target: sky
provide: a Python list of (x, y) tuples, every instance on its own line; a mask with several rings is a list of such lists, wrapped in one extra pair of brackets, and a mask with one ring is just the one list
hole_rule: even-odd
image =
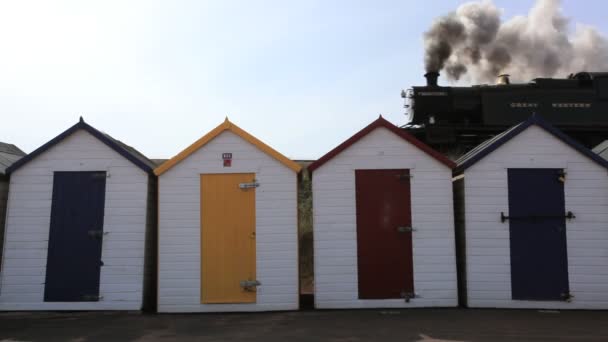
[[(381, 115), (398, 126), (407, 123), (400, 91), (415, 85), (423, 85), (423, 34), (435, 18), (454, 9), (464, 1), (431, 0), (419, 1), (314, 1), (53, 1), (0, 1), (0, 141), (13, 143), (29, 153), (77, 122), (80, 115), (91, 125), (136, 148), (150, 158), (171, 158), (227, 118), (291, 159), (317, 159)], [(563, 11), (572, 21), (594, 26), (604, 34), (608, 33), (605, 0), (569, 1), (562, 2)], [(503, 11), (503, 19), (526, 13), (535, 1), (494, 1)]]

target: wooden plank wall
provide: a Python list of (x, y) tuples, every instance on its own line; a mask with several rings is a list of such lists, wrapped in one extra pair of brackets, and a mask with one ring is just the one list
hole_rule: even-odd
[[(16, 171), (11, 176), (3, 268), (0, 278), (0, 310), (140, 310), (142, 306), (148, 175), (125, 158), (83, 130), (75, 133)], [(53, 171), (106, 171), (110, 175), (106, 180), (104, 231), (109, 233), (103, 237), (102, 258), (104, 265), (101, 270), (100, 293), (103, 298), (100, 302), (55, 303), (43, 302), (43, 297), (49, 232), (53, 177)]]
[[(588, 309), (608, 309), (608, 198), (608, 171), (538, 127), (532, 126), (465, 171), (465, 188), (467, 279), (468, 306), (474, 307), (540, 308), (559, 309), (571, 308)], [(501, 211), (508, 215), (508, 195), (507, 168), (564, 168), (567, 173), (565, 185), (566, 210), (571, 210), (577, 218), (567, 223), (567, 237), (570, 289), (574, 297), (572, 302), (512, 301), (511, 296), (509, 222), (503, 223), (499, 219)]]
[[(431, 307), (435, 306), (448, 307), (457, 305), (457, 290), (452, 186), (452, 170), (384, 128), (378, 128), (316, 170), (312, 175), (313, 189), (314, 250), (315, 280), (315, 307), (320, 308)], [(407, 303), (400, 299), (376, 300), (362, 300), (358, 298), (355, 192), (355, 169), (411, 169), (412, 226), (418, 230), (413, 234), (414, 289), (421, 296)]]
[(6, 211), (8, 196), (9, 180), (8, 176), (0, 175), (0, 273), (2, 269), (3, 242), (4, 244), (5, 227)]
[[(158, 311), (163, 312), (204, 312), (293, 310), (298, 308), (298, 302), (297, 183), (297, 175), (293, 171), (231, 132), (226, 131), (159, 177), (159, 298)], [(256, 303), (242, 304), (201, 304), (200, 291), (200, 174), (227, 173), (254, 173), (260, 185), (256, 190), (256, 268), (257, 278), (262, 284), (257, 290)], [(222, 153), (233, 153), (232, 168), (223, 168)]]

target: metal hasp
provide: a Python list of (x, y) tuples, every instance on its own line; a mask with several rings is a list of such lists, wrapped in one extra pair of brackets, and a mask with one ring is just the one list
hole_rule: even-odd
[(257, 280), (244, 280), (240, 282), (240, 285), (245, 291), (254, 292), (256, 291), (256, 287), (261, 285), (261, 283)]
[(256, 188), (260, 186), (260, 183), (254, 180), (253, 182), (249, 183), (239, 183), (239, 188), (243, 189)]
[(501, 212), (500, 217), (502, 223), (503, 223), (507, 220), (537, 220), (544, 219), (559, 218), (563, 218), (561, 217), (568, 219), (568, 220), (576, 218), (576, 216), (570, 211), (568, 211), (564, 216), (556, 215), (538, 215), (522, 216), (516, 217), (508, 216), (504, 215), (504, 212)]
[(396, 228), (399, 233), (404, 233), (411, 232), (409, 233), (416, 231), (416, 229), (412, 227), (408, 226), (400, 226)]
[(406, 301), (404, 302), (409, 303), (411, 299), (417, 298), (421, 297), (420, 296), (413, 292), (404, 292), (406, 291), (400, 293), (401, 297)]

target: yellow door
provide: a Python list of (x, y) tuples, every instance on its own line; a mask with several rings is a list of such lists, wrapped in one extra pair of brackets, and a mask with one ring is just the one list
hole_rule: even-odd
[(255, 188), (241, 189), (238, 184), (254, 182), (255, 175), (251, 172), (241, 174), (201, 174), (201, 303), (254, 303), (256, 299), (255, 287), (246, 289), (241, 286), (242, 281), (256, 281), (255, 217)]

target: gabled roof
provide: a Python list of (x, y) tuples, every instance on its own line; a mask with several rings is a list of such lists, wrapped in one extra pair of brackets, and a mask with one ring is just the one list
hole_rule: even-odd
[(597, 154), (603, 158), (608, 160), (608, 140), (606, 140), (604, 141), (595, 147), (594, 147), (592, 151)]
[(89, 133), (140, 168), (146, 172), (152, 174), (155, 164), (141, 153), (132, 147), (127, 145), (105, 133), (104, 133), (85, 123), (81, 116), (79, 122), (21, 159), (16, 162), (7, 169), (7, 173), (11, 173), (46, 151), (74, 133), (79, 130), (83, 130)]
[(510, 140), (515, 137), (528, 128), (533, 125), (538, 126), (558, 139), (602, 166), (608, 168), (608, 161), (600, 157), (553, 126), (536, 114), (524, 121), (514, 126), (502, 133), (484, 142), (457, 160), (457, 166), (454, 172), (459, 173), (465, 170), (486, 156), (491, 153)]
[(165, 162), (169, 160), (170, 159), (162, 158), (155, 158), (151, 159), (157, 167), (161, 165)]
[(161, 175), (208, 143), (219, 135), (225, 131), (229, 131), (240, 137), (268, 155), (272, 157), (290, 169), (297, 173), (301, 170), (301, 166), (278, 152), (258, 139), (248, 133), (231, 122), (230, 122), (227, 117), (225, 121), (172, 158), (162, 164), (155, 169), (154, 173), (159, 176)]
[(6, 168), (7, 168), (21, 158), (27, 154), (21, 150), (15, 145), (6, 143), (0, 142), (0, 175), (4, 175), (6, 172)]
[(377, 128), (384, 127), (406, 141), (412, 144), (441, 163), (452, 169), (456, 166), (455, 163), (442, 154), (433, 149), (402, 129), (399, 128), (380, 116), (379, 118), (367, 126), (345, 141), (313, 163), (307, 169), (312, 172), (333, 158), (371, 132)]

